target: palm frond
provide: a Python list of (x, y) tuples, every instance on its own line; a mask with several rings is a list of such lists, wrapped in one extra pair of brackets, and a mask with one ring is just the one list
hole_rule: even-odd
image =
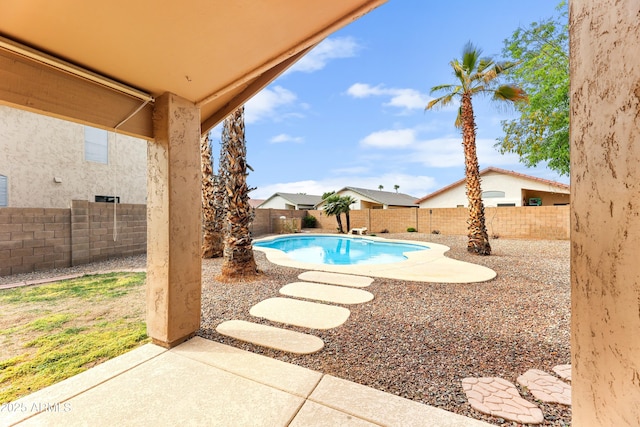
[(449, 105), (453, 102), (454, 97), (459, 95), (459, 92), (455, 91), (441, 97), (434, 99), (429, 102), (425, 108), (425, 110), (429, 110), (435, 107), (439, 108), (443, 108)]
[(524, 102), (528, 101), (528, 96), (524, 90), (518, 87), (510, 85), (502, 85), (495, 90), (494, 95), (494, 100), (507, 101), (514, 102)]
[(463, 124), (462, 121), (462, 109), (463, 108), (459, 107), (455, 122), (454, 121), (454, 126), (459, 129), (461, 129)]
[(479, 58), (482, 53), (481, 49), (474, 45), (470, 41), (465, 44), (463, 49), (462, 60), (462, 66), (465, 71), (469, 74), (476, 69)]
[(444, 85), (440, 85), (432, 87), (430, 91), (431, 94), (444, 91), (450, 92), (456, 85), (446, 84)]

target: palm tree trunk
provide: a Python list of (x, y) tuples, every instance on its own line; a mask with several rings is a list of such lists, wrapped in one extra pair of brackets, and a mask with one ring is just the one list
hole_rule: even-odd
[(461, 117), (465, 163), (466, 190), (469, 206), (468, 235), (468, 251), (481, 255), (491, 255), (491, 249), (486, 228), (480, 176), (476, 148), (476, 128), (475, 121), (471, 99), (471, 94), (464, 92), (461, 98)]
[(225, 184), (225, 204), (227, 215), (227, 229), (225, 234), (224, 243), (223, 263), (220, 278), (225, 279), (254, 276), (258, 273), (252, 249), (252, 241), (249, 228), (253, 218), (253, 211), (249, 203), (249, 189), (246, 182), (247, 169), (246, 158), (246, 147), (244, 127), (244, 107), (240, 107), (224, 121), (223, 138), (223, 145), (227, 174), (224, 180)]
[(338, 225), (338, 232), (340, 233), (344, 233), (341, 216), (341, 213), (337, 212), (339, 213), (336, 213), (336, 218)]
[(346, 229), (347, 233), (349, 233), (351, 229), (350, 224), (350, 214), (349, 210), (347, 210), (345, 211), (346, 223)]
[(214, 258), (221, 257), (223, 253), (223, 242), (222, 223), (217, 212), (219, 208), (216, 203), (216, 181), (213, 174), (212, 155), (208, 133), (204, 138), (201, 138), (201, 160), (202, 182), (202, 210), (203, 214), (202, 225), (203, 238), (202, 243), (202, 258)]

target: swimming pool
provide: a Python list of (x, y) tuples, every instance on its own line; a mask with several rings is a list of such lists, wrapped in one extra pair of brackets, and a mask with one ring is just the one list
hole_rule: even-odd
[(253, 242), (253, 246), (280, 250), (287, 254), (291, 259), (302, 262), (315, 264), (342, 265), (388, 264), (403, 261), (407, 259), (405, 252), (429, 250), (428, 246), (415, 244), (387, 242), (359, 237), (331, 236), (323, 235), (314, 236), (302, 235), (294, 235)]

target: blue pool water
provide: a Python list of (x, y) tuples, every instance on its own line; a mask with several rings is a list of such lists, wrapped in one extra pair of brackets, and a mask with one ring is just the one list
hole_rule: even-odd
[(300, 235), (276, 238), (268, 241), (254, 242), (253, 246), (260, 247), (273, 248), (284, 252), (291, 258), (298, 261), (319, 264), (345, 265), (364, 264), (381, 264), (398, 262), (407, 259), (402, 253), (430, 249), (426, 246), (402, 243), (383, 242), (361, 238), (355, 238), (335, 236), (304, 236)]

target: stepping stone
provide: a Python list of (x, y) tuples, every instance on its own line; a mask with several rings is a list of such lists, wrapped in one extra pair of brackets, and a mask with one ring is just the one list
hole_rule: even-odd
[(567, 384), (555, 377), (543, 371), (535, 369), (530, 369), (524, 374), (518, 377), (517, 382), (523, 386), (528, 388), (532, 395), (543, 402), (560, 403), (566, 405), (571, 405), (571, 387)]
[(350, 314), (349, 310), (343, 307), (339, 307), (330, 305), (284, 298), (270, 298), (253, 306), (249, 311), (252, 316), (264, 318), (273, 321), (298, 326), (315, 329), (329, 329), (337, 327), (343, 324), (348, 318)]
[(543, 413), (539, 407), (521, 397), (515, 385), (506, 380), (496, 377), (484, 377), (480, 378), (464, 378), (462, 381), (462, 386), (465, 393), (472, 408), (482, 413), (506, 419), (510, 421), (526, 424), (541, 424), (544, 420)]
[(307, 271), (302, 273), (298, 277), (299, 279), (312, 282), (318, 282), (351, 287), (367, 287), (372, 283), (374, 279), (368, 277), (345, 274), (327, 272), (317, 271)]
[(284, 295), (294, 297), (311, 299), (341, 304), (358, 304), (370, 301), (375, 297), (372, 293), (359, 289), (354, 289), (341, 286), (337, 286), (308, 282), (293, 282), (282, 287), (279, 292)]
[(571, 381), (571, 366), (570, 364), (566, 364), (564, 365), (558, 365), (553, 368), (553, 370), (558, 376), (567, 381)]
[(315, 336), (265, 325), (239, 320), (231, 320), (223, 322), (217, 326), (216, 331), (223, 335), (254, 344), (278, 350), (299, 354), (308, 354), (320, 351), (324, 346), (324, 342), (319, 338)]

